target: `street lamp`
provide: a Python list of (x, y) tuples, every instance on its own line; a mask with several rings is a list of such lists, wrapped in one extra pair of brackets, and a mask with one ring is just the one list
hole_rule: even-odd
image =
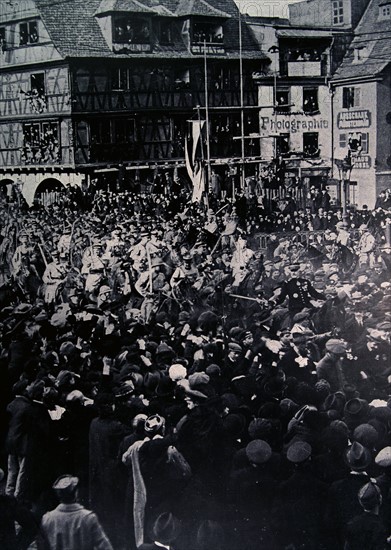
[[(273, 104), (274, 108), (273, 110), (275, 129), (277, 128), (276, 121), (277, 123), (277, 73), (278, 75), (277, 66), (277, 62), (278, 58), (279, 50), (278, 46), (273, 45), (268, 49), (268, 53), (272, 54), (274, 58), (273, 84)], [(277, 156), (277, 136), (274, 137), (274, 158), (278, 157)]]
[(342, 217), (344, 228), (347, 229), (348, 227), (347, 202), (347, 187), (350, 181), (351, 172), (353, 168), (352, 160), (349, 154), (343, 159), (335, 159), (335, 163), (337, 166), (339, 173), (340, 190), (342, 209)]

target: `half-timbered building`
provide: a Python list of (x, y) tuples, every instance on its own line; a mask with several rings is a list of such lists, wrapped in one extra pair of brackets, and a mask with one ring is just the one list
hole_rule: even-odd
[(157, 173), (162, 170), (185, 174), (185, 136), (189, 129), (188, 121), (207, 118), (209, 123), (207, 160), (223, 172), (223, 165), (240, 166), (246, 157), (246, 169), (251, 172), (251, 162), (260, 158), (259, 144), (239, 137), (259, 132), (258, 87), (252, 75), (264, 72), (269, 59), (258, 47), (232, 0), (58, 0), (52, 3), (45, 0), (10, 0), (0, 5), (0, 183), (11, 185), (17, 183), (22, 186), (25, 198), (31, 204), (37, 191), (58, 185), (80, 185), (93, 179), (113, 184), (136, 185), (141, 181), (152, 184)]

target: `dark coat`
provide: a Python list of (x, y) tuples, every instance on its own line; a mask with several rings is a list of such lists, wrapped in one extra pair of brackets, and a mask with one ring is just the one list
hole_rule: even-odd
[(327, 520), (331, 530), (333, 530), (337, 538), (342, 542), (344, 539), (348, 523), (356, 516), (360, 514), (362, 510), (358, 500), (358, 493), (362, 486), (369, 482), (370, 479), (368, 475), (364, 473), (358, 475), (350, 473), (346, 478), (332, 483), (329, 492), (329, 507), (327, 515)]
[(31, 414), (32, 404), (31, 400), (24, 396), (16, 396), (7, 407), (7, 411), (10, 415), (8, 427), (8, 431), (6, 443), (6, 447), (8, 454), (20, 456), (24, 456), (28, 453), (29, 441), (29, 435)]
[(314, 550), (321, 547), (320, 542), (322, 533), (324, 529), (324, 512), (326, 507), (327, 485), (316, 478), (309, 470), (298, 470), (287, 480), (282, 482), (279, 487), (274, 501), (273, 512), (273, 524), (276, 534), (283, 545), (292, 543), (304, 548)]
[(318, 300), (319, 299), (324, 300), (326, 296), (316, 291), (309, 280), (302, 278), (295, 278), (283, 283), (281, 293), (277, 299), (277, 303), (282, 303), (287, 296), (289, 299), (289, 310), (292, 312), (298, 312), (305, 308), (312, 308), (311, 300), (314, 299)]
[(92, 420), (89, 435), (89, 470), (90, 506), (96, 512), (103, 527), (109, 538), (114, 543), (119, 543), (124, 533), (122, 521), (125, 497), (126, 481), (126, 476), (118, 460), (118, 452), (122, 439), (130, 433), (130, 429), (116, 419), (110, 418), (96, 418)]
[(389, 547), (387, 544), (387, 532), (380, 518), (376, 515), (370, 512), (364, 512), (357, 516), (348, 524), (347, 529), (344, 550), (384, 550)]

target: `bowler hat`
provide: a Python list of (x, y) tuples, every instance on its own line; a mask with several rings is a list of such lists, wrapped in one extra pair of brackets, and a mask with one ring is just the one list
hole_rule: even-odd
[(381, 504), (381, 493), (380, 489), (377, 484), (370, 481), (361, 488), (358, 494), (358, 498), (362, 506), (366, 510), (372, 510)]
[(160, 543), (166, 545), (171, 543), (178, 537), (180, 530), (180, 522), (172, 513), (168, 512), (164, 512), (158, 516), (154, 524), (152, 529), (155, 540)]
[(351, 446), (347, 450), (345, 456), (347, 463), (353, 471), (361, 471), (366, 469), (371, 462), (371, 454), (369, 450), (357, 441), (354, 441)]

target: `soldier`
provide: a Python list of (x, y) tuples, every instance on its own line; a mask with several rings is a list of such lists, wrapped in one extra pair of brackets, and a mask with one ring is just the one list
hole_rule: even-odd
[(275, 298), (273, 300), (275, 304), (282, 304), (287, 297), (289, 300), (288, 306), (291, 317), (293, 320), (294, 315), (305, 308), (313, 308), (314, 306), (312, 302), (314, 300), (323, 300), (327, 299), (324, 295), (316, 291), (309, 280), (296, 276), (296, 272), (300, 269), (300, 264), (292, 264), (286, 268), (287, 274), (291, 276), (291, 278), (282, 284), (281, 293)]
[[(42, 278), (44, 285), (44, 299), (45, 303), (49, 305), (54, 303), (56, 300), (56, 295), (58, 287), (65, 277), (67, 273), (67, 266), (66, 261), (60, 261), (60, 253), (56, 250), (52, 252), (52, 261), (48, 263), (42, 276)], [(65, 260), (66, 254), (64, 259), (64, 253), (61, 259)]]

